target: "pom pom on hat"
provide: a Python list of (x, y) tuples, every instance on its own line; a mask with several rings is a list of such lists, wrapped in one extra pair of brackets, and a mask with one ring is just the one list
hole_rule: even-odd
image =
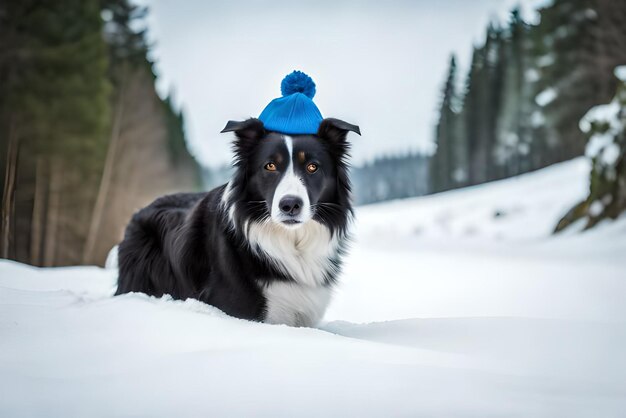
[(286, 76), (281, 83), (281, 92), (283, 97), (296, 93), (301, 93), (311, 99), (314, 98), (316, 91), (316, 86), (311, 77), (304, 73), (296, 70)]
[(281, 92), (283, 97), (277, 98), (271, 101), (265, 108), (259, 117), (266, 129), (286, 134), (316, 134), (323, 118), (319, 110), (312, 100), (316, 92), (316, 86), (311, 77), (300, 71), (293, 71), (284, 78), (281, 83)]

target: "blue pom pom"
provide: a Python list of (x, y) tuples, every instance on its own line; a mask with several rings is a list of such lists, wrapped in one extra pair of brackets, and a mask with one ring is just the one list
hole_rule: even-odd
[(315, 96), (316, 90), (316, 86), (312, 79), (306, 74), (300, 71), (293, 71), (284, 78), (281, 83), (281, 92), (284, 97), (298, 92), (305, 95), (311, 99)]

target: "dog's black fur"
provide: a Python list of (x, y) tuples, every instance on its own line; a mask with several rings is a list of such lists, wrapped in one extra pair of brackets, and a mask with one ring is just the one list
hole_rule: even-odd
[[(234, 131), (236, 136), (234, 144), (236, 172), (230, 182), (207, 193), (177, 194), (161, 197), (135, 214), (127, 227), (124, 240), (119, 246), (119, 277), (116, 295), (132, 292), (141, 292), (159, 297), (167, 293), (176, 299), (194, 298), (215, 306), (231, 316), (263, 322), (266, 314), (266, 299), (263, 293), (263, 286), (274, 281), (298, 282), (298, 278), (281, 269), (277, 262), (261, 255), (250, 246), (245, 229), (256, 223), (269, 222), (273, 192), (281, 175), (262, 169), (269, 159), (281, 161), (285, 155), (281, 134), (266, 131), (258, 118), (242, 122), (229, 122), (223, 132)], [(312, 222), (317, 222), (325, 226), (339, 241), (338, 250), (329, 262), (323, 286), (330, 286), (335, 282), (352, 212), (347, 162), (349, 145), (346, 140), (347, 131), (360, 132), (358, 127), (336, 119), (326, 119), (321, 123), (317, 135), (293, 135), (294, 153), (302, 151), (316, 161), (323, 171), (317, 175), (303, 176), (313, 212)]]

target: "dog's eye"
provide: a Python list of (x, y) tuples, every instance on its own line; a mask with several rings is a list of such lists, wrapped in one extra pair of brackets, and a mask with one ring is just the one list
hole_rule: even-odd
[(306, 170), (310, 173), (313, 173), (317, 171), (318, 169), (318, 168), (317, 164), (311, 163), (306, 166)]
[(263, 167), (268, 171), (276, 171), (277, 167), (276, 167), (275, 163), (269, 162)]

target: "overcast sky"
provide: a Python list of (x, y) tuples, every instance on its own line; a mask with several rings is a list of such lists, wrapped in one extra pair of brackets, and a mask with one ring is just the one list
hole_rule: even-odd
[(137, 0), (149, 6), (149, 38), (154, 43), (153, 56), (157, 63), (159, 93), (174, 92), (175, 100), (185, 111), (187, 134), (191, 151), (203, 164), (212, 166), (230, 162), (230, 134), (218, 134), (229, 119), (239, 120), (257, 116), (272, 99), (280, 96), (280, 80), (295, 68), (311, 75), (317, 85), (316, 103), (325, 117), (335, 117), (360, 125), (363, 137), (352, 136), (354, 162), (359, 163), (376, 157), (413, 150), (428, 152), (431, 148), (437, 107), (451, 52), (456, 53), (464, 76), (470, 59), (472, 44), (482, 40), (489, 20), (506, 21), (511, 8), (520, 2), (525, 16), (536, 19), (532, 9), (546, 0), (422, 0), (372, 1), (340, 0), (292, 1), (233, 0), (219, 2), (203, 0)]

